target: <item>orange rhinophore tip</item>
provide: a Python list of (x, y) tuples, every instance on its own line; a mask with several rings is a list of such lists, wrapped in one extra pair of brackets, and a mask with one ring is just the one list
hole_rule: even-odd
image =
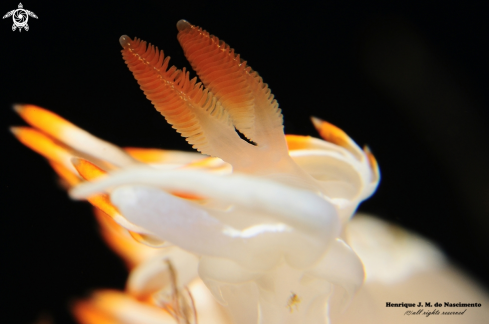
[(322, 138), (327, 141), (342, 147), (348, 150), (358, 158), (360, 158), (360, 150), (356, 144), (344, 131), (330, 123), (315, 117), (311, 117), (311, 121)]
[(70, 161), (72, 157), (71, 152), (62, 144), (43, 133), (29, 127), (12, 127), (10, 130), (20, 142), (39, 154), (50, 160), (60, 164), (71, 170), (75, 171), (71, 165)]

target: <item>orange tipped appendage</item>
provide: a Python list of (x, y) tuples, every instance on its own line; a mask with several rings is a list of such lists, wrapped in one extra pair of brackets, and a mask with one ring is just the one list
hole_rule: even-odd
[(183, 49), (185, 55), (204, 84), (222, 103), (233, 119), (234, 126), (248, 138), (260, 145), (278, 144), (277, 139), (281, 140), (282, 148), (286, 146), (283, 140), (283, 119), (278, 105), (269, 89), (260, 76), (247, 65), (226, 43), (198, 27), (182, 20), (176, 25), (179, 30), (178, 39)]
[(78, 323), (83, 324), (118, 324), (120, 323), (117, 319), (98, 308), (89, 301), (76, 301), (72, 307), (72, 312)]
[(159, 149), (153, 149), (139, 148), (131, 147), (129, 148), (124, 148), (125, 151), (134, 158), (141, 162), (148, 163), (162, 163), (167, 161), (168, 155), (167, 151)]
[(355, 143), (344, 131), (330, 123), (315, 117), (311, 117), (314, 126), (319, 133), (322, 138), (327, 141), (342, 147), (346, 149), (356, 157), (361, 159), (360, 153), (361, 151)]
[(130, 157), (118, 147), (112, 144), (102, 140), (94, 136), (66, 120), (50, 111), (40, 107), (32, 105), (15, 105), (14, 110), (29, 124), (68, 146), (72, 149), (92, 156), (116, 166), (122, 166), (136, 163), (136, 161)]
[(76, 126), (68, 121), (46, 109), (33, 105), (14, 105), (14, 110), (29, 124), (34, 127), (55, 138), (62, 138), (64, 133), (69, 129), (77, 128)]
[(74, 158), (73, 157), (72, 162), (74, 166), (82, 178), (88, 181), (93, 180), (102, 176), (106, 174), (106, 171), (103, 170), (98, 167), (92, 163), (86, 160), (79, 158)]
[[(88, 198), (87, 200), (95, 207), (112, 218), (116, 222), (121, 226), (127, 226), (128, 222), (119, 212), (115, 206), (111, 203), (109, 195), (105, 194), (100, 194)], [(80, 175), (84, 180), (90, 181), (106, 175), (106, 172), (90, 162), (79, 158), (73, 158), (72, 160), (73, 164)], [(163, 241), (146, 234), (134, 232), (127, 229), (130, 235), (138, 242), (154, 247), (158, 247), (164, 244)]]
[(30, 127), (12, 127), (11, 131), (21, 143), (51, 161), (61, 164), (67, 168), (74, 171), (70, 162), (72, 155), (68, 148), (45, 134)]
[(300, 150), (309, 148), (310, 144), (311, 138), (310, 136), (290, 135), (286, 135), (286, 140), (288, 148), (289, 151), (296, 150)]
[[(90, 296), (90, 299), (80, 302), (87, 304), (81, 306), (81, 311), (85, 307), (85, 312), (90, 309), (92, 313), (105, 314), (106, 318), (112, 318), (117, 320), (117, 323), (158, 323), (165, 324), (176, 323), (174, 318), (169, 313), (162, 309), (146, 303), (140, 302), (128, 294), (120, 291), (106, 289), (97, 291)], [(98, 324), (98, 322), (88, 322), (91, 324)], [(101, 322), (104, 324), (113, 322)], [(74, 311), (76, 314), (76, 307)]]
[(330, 123), (315, 117), (311, 117), (312, 122), (316, 129), (319, 133), (322, 138), (327, 141), (343, 147), (348, 148), (351, 140), (347, 134), (344, 131)]
[(374, 181), (378, 181), (380, 177), (380, 172), (379, 168), (378, 163), (375, 157), (372, 153), (370, 149), (366, 144), (364, 147), (364, 152), (367, 157), (370, 167), (374, 175)]
[(123, 58), (147, 97), (155, 107), (176, 130), (184, 136), (193, 147), (205, 154), (217, 155), (210, 142), (209, 132), (217, 128), (227, 128), (234, 131), (228, 114), (214, 96), (203, 88), (201, 84), (196, 82), (196, 78), (190, 80), (188, 72), (179, 70), (174, 67), (168, 68), (169, 57), (165, 58), (164, 53), (157, 48), (138, 39), (131, 40), (128, 36), (122, 36), (121, 41)]
[(149, 148), (141, 148), (129, 147), (124, 149), (130, 156), (139, 161), (150, 164), (183, 165), (204, 159), (207, 158), (200, 154), (193, 152), (189, 152), (168, 150)]
[[(90, 162), (83, 159), (77, 158), (73, 158), (72, 161), (75, 168), (83, 179), (90, 181), (105, 175), (107, 173), (101, 169)], [(112, 217), (121, 217), (116, 207), (110, 202), (110, 197), (106, 194), (100, 194), (88, 198), (88, 200), (93, 206), (98, 208), (108, 215)]]

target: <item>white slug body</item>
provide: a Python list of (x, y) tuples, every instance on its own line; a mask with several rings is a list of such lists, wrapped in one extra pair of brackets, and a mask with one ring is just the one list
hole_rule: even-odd
[[(261, 324), (327, 323), (327, 304), (333, 292), (351, 298), (363, 283), (364, 274), (362, 262), (341, 237), (344, 227), (360, 203), (375, 191), (380, 177), (375, 159), (368, 149), (361, 150), (342, 130), (314, 117), (313, 123), (326, 141), (309, 137), (284, 135), (281, 110), (263, 80), (224, 42), (185, 21), (180, 21), (178, 38), (186, 55), (202, 82), (189, 79), (188, 73), (170, 66), (162, 51), (137, 39), (133, 40), (126, 36), (120, 38), (124, 59), (145, 93), (165, 119), (198, 150), (212, 157), (196, 154), (177, 159), (176, 153), (160, 151), (155, 155), (135, 150), (124, 150), (84, 132), (62, 118), (36, 106), (19, 106), (18, 111), (25, 120), (38, 130), (14, 129), (20, 140), (48, 158), (61, 176), (72, 185), (70, 195), (76, 199), (86, 199), (109, 215), (136, 238), (147, 243), (165, 241), (175, 245), (166, 255), (175, 267), (176, 273), (185, 273), (186, 282), (197, 273), (217, 300), (226, 306), (235, 324)], [(131, 281), (130, 291), (136, 294), (152, 281), (145, 276), (157, 276), (158, 271), (168, 273), (170, 268), (152, 266), (147, 269), (142, 267)], [(240, 138), (236, 129), (246, 136), (252, 144)], [(193, 273), (188, 271), (189, 264), (197, 265)], [(111, 153), (105, 158), (103, 153), (105, 147)]]

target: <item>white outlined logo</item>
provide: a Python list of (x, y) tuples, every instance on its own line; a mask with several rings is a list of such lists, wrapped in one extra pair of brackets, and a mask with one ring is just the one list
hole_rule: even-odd
[(18, 27), (18, 29), (20, 33), (23, 27), (27, 32), (29, 29), (29, 27), (27, 23), (28, 21), (28, 17), (30, 16), (37, 19), (38, 17), (31, 11), (23, 9), (23, 7), (22, 3), (19, 3), (18, 8), (9, 12), (3, 16), (3, 19), (7, 18), (11, 16), (13, 17), (13, 21), (14, 23), (12, 26), (12, 30), (15, 31)]

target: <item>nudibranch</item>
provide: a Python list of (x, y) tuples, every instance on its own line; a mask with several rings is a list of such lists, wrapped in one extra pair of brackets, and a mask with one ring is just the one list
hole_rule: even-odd
[[(93, 300), (79, 304), (76, 313), (83, 322), (104, 315), (125, 323), (136, 323), (128, 309), (138, 309), (143, 317), (170, 324), (169, 317), (190, 323), (192, 302), (178, 302), (186, 287), (197, 278), (228, 311), (235, 324), (264, 323), (268, 324), (327, 323), (329, 304), (335, 299), (344, 301), (353, 296), (365, 280), (362, 261), (343, 239), (344, 228), (359, 204), (374, 192), (380, 179), (378, 164), (368, 148), (362, 149), (340, 129), (317, 118), (311, 119), (323, 140), (305, 136), (284, 135), (282, 113), (268, 86), (254, 70), (224, 42), (200, 28), (182, 20), (177, 23), (179, 41), (189, 62), (200, 80), (190, 79), (188, 71), (169, 66), (169, 57), (144, 41), (123, 36), (120, 40), (124, 60), (147, 97), (164, 117), (199, 153), (187, 153), (154, 149), (120, 148), (88, 133), (53, 113), (34, 105), (18, 105), (15, 109), (31, 127), (13, 127), (13, 132), (21, 142), (46, 157), (68, 187), (72, 199), (86, 199), (97, 208), (97, 215), (109, 244), (122, 255), (132, 270), (126, 294), (111, 292), (99, 293)], [(152, 316), (147, 305), (158, 305), (168, 312)], [(165, 301), (161, 291), (172, 290), (170, 301)], [(129, 308), (116, 308), (121, 303)]]

